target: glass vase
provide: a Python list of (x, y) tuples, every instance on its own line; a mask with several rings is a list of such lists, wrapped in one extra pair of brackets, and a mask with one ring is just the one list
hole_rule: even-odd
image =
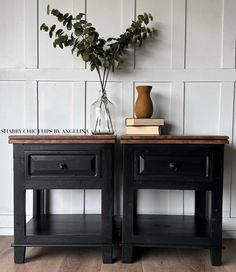
[(114, 112), (115, 112), (114, 106), (107, 97), (107, 95), (105, 91), (100, 91), (99, 94), (99, 98), (91, 105), (90, 118), (90, 128), (93, 135), (113, 135), (115, 132), (114, 122), (115, 118)]

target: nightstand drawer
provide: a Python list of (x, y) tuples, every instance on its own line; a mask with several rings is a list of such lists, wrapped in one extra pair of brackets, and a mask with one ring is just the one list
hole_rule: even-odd
[(61, 155), (55, 154), (32, 154), (28, 156), (28, 167), (29, 165), (28, 174), (30, 176), (67, 176), (90, 177), (94, 177), (98, 176), (98, 158), (97, 154), (59, 154)]
[(168, 180), (191, 181), (210, 181), (212, 177), (212, 153), (205, 151), (195, 151), (191, 150), (187, 151), (175, 150), (170, 150), (149, 150), (142, 152), (135, 152), (135, 179), (152, 179), (161, 180), (163, 179)]

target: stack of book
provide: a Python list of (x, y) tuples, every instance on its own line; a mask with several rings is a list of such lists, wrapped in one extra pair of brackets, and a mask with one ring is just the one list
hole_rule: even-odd
[(126, 118), (125, 122), (126, 130), (126, 134), (149, 134), (160, 135), (161, 133), (162, 128), (164, 125), (164, 119), (162, 118)]

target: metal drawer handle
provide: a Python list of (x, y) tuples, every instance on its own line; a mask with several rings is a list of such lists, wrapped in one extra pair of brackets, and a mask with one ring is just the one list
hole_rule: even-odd
[(169, 169), (174, 171), (177, 172), (178, 170), (178, 168), (176, 164), (174, 163), (176, 162), (170, 162), (169, 165)]
[(207, 154), (206, 159), (206, 171), (205, 176), (208, 177), (209, 177), (209, 157)]
[(68, 168), (67, 167), (65, 163), (64, 162), (60, 162), (59, 164), (58, 162), (58, 167), (63, 170), (64, 169)]

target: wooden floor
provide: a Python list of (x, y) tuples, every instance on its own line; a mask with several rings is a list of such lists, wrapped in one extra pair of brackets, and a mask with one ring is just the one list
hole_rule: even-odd
[(101, 263), (101, 250), (98, 248), (28, 248), (26, 252), (27, 259), (25, 264), (21, 265), (14, 265), (13, 260), (13, 250), (10, 246), (13, 237), (8, 237), (2, 236), (0, 239), (0, 272), (96, 272), (119, 272), (185, 272), (207, 272), (209, 271), (236, 272), (236, 240), (224, 240), (225, 249), (223, 251), (223, 265), (220, 267), (211, 267), (210, 262), (209, 254), (208, 250), (164, 249), (142, 249), (142, 252), (137, 252), (138, 259), (132, 264), (122, 264), (120, 258), (120, 252), (117, 248), (114, 253), (114, 263), (111, 265)]

